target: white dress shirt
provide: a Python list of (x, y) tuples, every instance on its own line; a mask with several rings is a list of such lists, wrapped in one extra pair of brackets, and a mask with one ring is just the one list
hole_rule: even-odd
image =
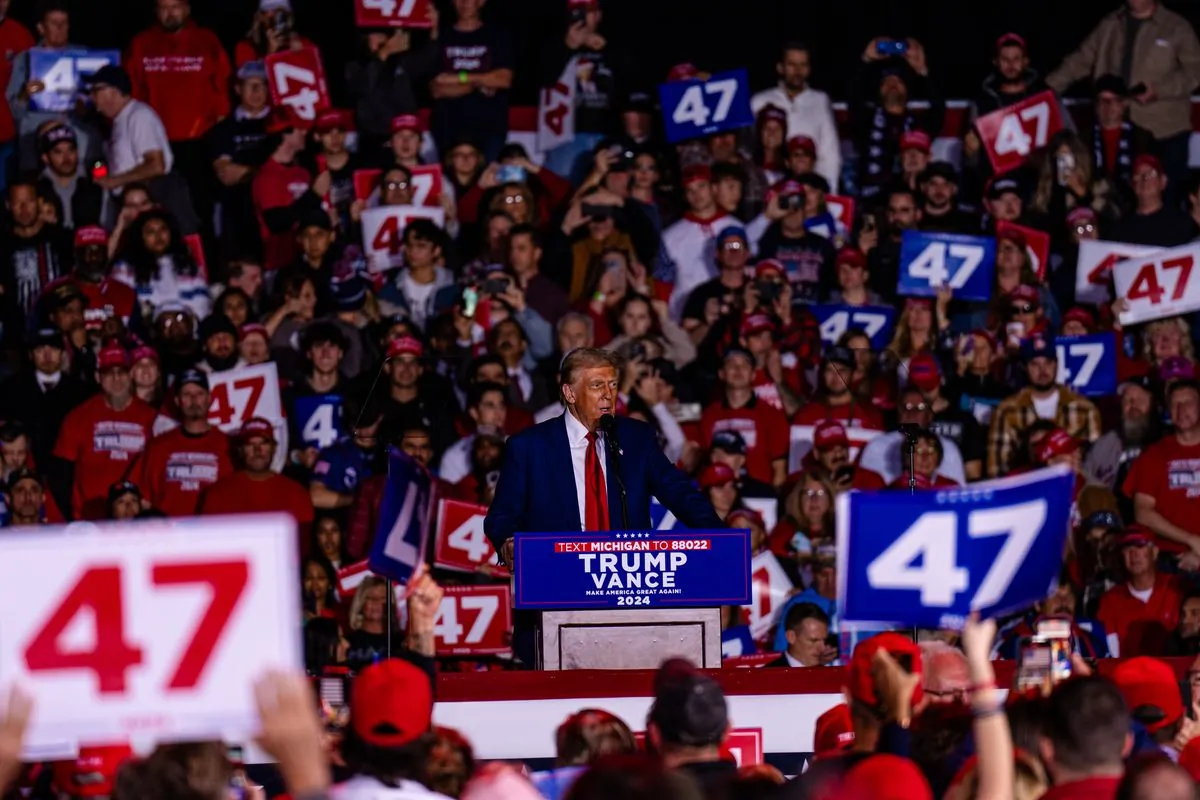
[(791, 98), (781, 84), (772, 88), (756, 93), (751, 100), (752, 111), (756, 115), (768, 104), (781, 108), (787, 115), (787, 139), (799, 135), (806, 135), (813, 139), (817, 150), (817, 159), (815, 171), (828, 181), (834, 194), (838, 191), (841, 167), (841, 144), (828, 94), (808, 87)]
[[(586, 455), (588, 444), (586, 427), (568, 410), (562, 414), (565, 420), (577, 495), (581, 530), (586, 530)], [(607, 478), (606, 449), (603, 445), (603, 435), (598, 432), (597, 447), (602, 472), (607, 490)], [(609, 497), (609, 518), (612, 523), (612, 503)]]

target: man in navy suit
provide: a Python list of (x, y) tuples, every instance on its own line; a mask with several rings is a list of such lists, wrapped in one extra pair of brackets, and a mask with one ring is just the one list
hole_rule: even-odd
[[(525, 430), (508, 440), (493, 501), (485, 521), (485, 532), (506, 564), (512, 564), (514, 534), (519, 531), (562, 532), (578, 530), (651, 529), (650, 501), (653, 496), (690, 529), (725, 528), (709, 501), (695, 489), (690, 479), (667, 460), (659, 445), (653, 428), (645, 423), (623, 417), (615, 418), (614, 433), (620, 449), (611, 449), (600, 427), (601, 417), (615, 413), (621, 367), (617, 356), (607, 351), (580, 347), (568, 354), (561, 367), (561, 390), (567, 413)], [(621, 482), (626, 490), (623, 504)]]

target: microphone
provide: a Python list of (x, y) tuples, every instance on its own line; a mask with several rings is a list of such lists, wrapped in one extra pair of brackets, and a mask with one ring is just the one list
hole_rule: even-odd
[(604, 440), (610, 455), (609, 466), (616, 481), (620, 494), (623, 530), (629, 530), (629, 522), (627, 502), (627, 492), (621, 470), (619, 456), (623, 454), (617, 439), (615, 417), (610, 413), (602, 414), (597, 423), (597, 428), (604, 434)]
[(613, 436), (615, 433), (615, 417), (611, 413), (607, 413), (600, 416), (597, 426), (606, 436)]

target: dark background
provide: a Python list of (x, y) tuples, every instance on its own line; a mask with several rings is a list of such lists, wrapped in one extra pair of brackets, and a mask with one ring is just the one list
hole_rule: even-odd
[[(840, 100), (866, 42), (875, 35), (915, 36), (925, 45), (933, 74), (946, 97), (972, 98), (990, 65), (992, 43), (1001, 32), (1014, 31), (1028, 40), (1034, 67), (1044, 75), (1076, 46), (1101, 17), (1120, 5), (1117, 0), (825, 0), (602, 0), (605, 17), (601, 28), (611, 44), (630, 52), (640, 65), (640, 77), (648, 88), (662, 80), (670, 66), (689, 60), (705, 71), (748, 66), (755, 90), (773, 83), (778, 46), (787, 39), (808, 41), (815, 55), (812, 83)], [(512, 33), (518, 58), (513, 103), (535, 104), (541, 43), (564, 32), (566, 0), (489, 0), (484, 19), (505, 25)], [(356, 54), (361, 43), (354, 27), (353, 0), (292, 0), (298, 30), (321, 46), (334, 95), (339, 94), (340, 65)], [(153, 0), (73, 0), (72, 40), (87, 46), (124, 47), (134, 35), (152, 22)], [(193, 0), (193, 18), (216, 31), (230, 48), (249, 28), (258, 0)], [(1200, 24), (1200, 0), (1175, 0), (1165, 5)], [(12, 16), (31, 23), (35, 0), (13, 0)], [(436, 0), (446, 23), (454, 16), (449, 0)]]

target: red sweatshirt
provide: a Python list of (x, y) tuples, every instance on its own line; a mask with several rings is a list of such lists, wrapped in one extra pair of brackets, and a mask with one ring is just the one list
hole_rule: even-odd
[[(12, 61), (15, 56), (34, 46), (35, 41), (28, 29), (14, 19), (6, 18), (0, 21), (0, 86), (7, 87), (12, 73)], [(0, 102), (0, 143), (6, 143), (14, 139), (16, 135), (15, 123), (8, 104)]]
[(215, 34), (189, 21), (178, 31), (170, 34), (157, 25), (137, 35), (131, 44), (124, 63), (131, 76), (134, 97), (150, 104), (160, 116), (171, 141), (189, 141), (200, 137), (231, 111), (229, 95), (232, 76), (230, 61)]

